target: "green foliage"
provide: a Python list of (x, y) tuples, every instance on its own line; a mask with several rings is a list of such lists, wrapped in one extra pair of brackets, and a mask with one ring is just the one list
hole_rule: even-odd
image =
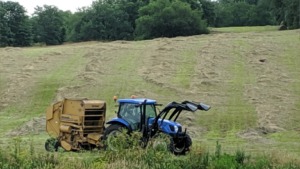
[(272, 11), (270, 6), (270, 2), (267, 0), (261, 0), (257, 2), (257, 4), (256, 9), (255, 7), (251, 13), (250, 12), (249, 19), (250, 25), (260, 26), (267, 25), (275, 25), (276, 23), (275, 18), (272, 14)]
[(72, 20), (73, 28), (71, 31), (71, 39), (74, 41), (100, 40), (128, 40), (133, 39), (133, 32), (135, 27), (134, 22), (137, 16), (137, 11), (140, 3), (135, 4), (135, 3), (128, 1), (95, 1), (91, 7), (85, 10), (80, 11), (74, 14), (73, 21)]
[(204, 11), (203, 12), (203, 16), (202, 18), (206, 20), (209, 27), (210, 26), (214, 26), (215, 23), (216, 13), (215, 9), (216, 3), (212, 1), (208, 0), (200, 0), (201, 6), (200, 10)]
[(0, 1), (0, 46), (29, 46), (31, 43), (31, 33), (30, 29), (31, 29), (28, 18), (25, 14), (25, 10), (23, 6), (21, 6), (18, 2), (14, 2), (10, 1), (4, 2)]
[(272, 12), (275, 17), (277, 24), (285, 24), (289, 29), (293, 29), (300, 28), (300, 16), (299, 12), (300, 8), (300, 2), (297, 0), (272, 0), (271, 2)]
[[(175, 156), (166, 151), (159, 151), (148, 146), (146, 149), (136, 148), (131, 148), (118, 151), (102, 151), (104, 150), (97, 151), (73, 153), (69, 152), (57, 152), (53, 153), (41, 152), (36, 152), (34, 145), (32, 140), (23, 140), (16, 138), (10, 146), (5, 150), (0, 146), (0, 168), (22, 168), (26, 169), (37, 168), (80, 168), (84, 169), (93, 168), (124, 168), (169, 169), (193, 169), (198, 168), (202, 169), (211, 168), (226, 169), (230, 168), (249, 169), (265, 169), (263, 168), (293, 169), (300, 168), (299, 164), (291, 162), (285, 163), (279, 163), (265, 156), (261, 156), (251, 159), (250, 156), (246, 156), (244, 151), (237, 151), (235, 155), (223, 153), (212, 155), (205, 151), (199, 147), (193, 147), (193, 150), (187, 156)], [(217, 144), (217, 149), (219, 149), (219, 144)]]
[(122, 10), (126, 13), (128, 14), (128, 20), (130, 23), (133, 29), (135, 30), (136, 26), (135, 22), (136, 20), (139, 16), (138, 10), (142, 7), (148, 4), (150, 2), (147, 0), (128, 0), (124, 1), (120, 0), (119, 5)]
[(245, 154), (245, 152), (241, 150), (237, 150), (235, 156), (235, 161), (239, 164), (244, 164), (247, 159), (248, 158), (250, 158), (250, 156), (247, 157)]
[(5, 149), (10, 151), (6, 152), (2, 147), (0, 153), (0, 168), (8, 168), (12, 169), (17, 168), (29, 169), (36, 168), (43, 168), (47, 169), (54, 168), (58, 163), (58, 159), (53, 155), (55, 154), (39, 154), (34, 151), (34, 146), (31, 141), (30, 147), (24, 146), (25, 142), (19, 138), (17, 138), (13, 140), (13, 144), (7, 148)]
[(295, 29), (300, 27), (299, 12), (299, 6), (300, 4), (298, 0), (246, 0), (247, 1), (239, 0), (219, 0), (215, 6), (215, 10), (216, 16), (214, 25), (217, 27), (230, 26), (256, 26), (263, 25), (284, 24), (290, 29)]
[(43, 7), (36, 7), (34, 15), (30, 18), (25, 15), (25, 11), (23, 6), (16, 2), (6, 1), (0, 1), (0, 46), (30, 46), (32, 42), (50, 45), (57, 45), (67, 41), (113, 40), (152, 39), (150, 38), (165, 37), (186, 36), (198, 34), (208, 33), (207, 25), (213, 27), (244, 26), (256, 26), (280, 24), (285, 24), (290, 29), (295, 29), (300, 27), (299, 11), (299, 0), (220, 0), (216, 1), (206, 0), (154, 0), (150, 1), (136, 0), (99, 0), (92, 3), (92, 6), (80, 9), (74, 13), (67, 11), (61, 11), (57, 7), (44, 5)]
[(42, 7), (36, 7), (35, 11), (33, 19), (32, 17), (33, 31), (34, 37), (35, 42), (41, 42), (46, 44), (47, 45), (57, 45), (62, 44), (65, 40), (66, 28), (65, 30), (64, 24), (63, 15), (62, 11), (57, 8), (58, 7), (45, 5)]
[(142, 7), (139, 11), (140, 16), (136, 21), (137, 26), (135, 31), (136, 39), (148, 39), (160, 37), (168, 37), (183, 36), (194, 35), (204, 33), (208, 33), (205, 22), (201, 18), (202, 16), (200, 12), (196, 10), (192, 10), (189, 4), (177, 0), (173, 1), (167, 0), (153, 0), (146, 6)]
[(216, 144), (215, 157), (218, 158), (221, 156), (221, 146), (217, 140)]
[(300, 4), (299, 0), (285, 0), (284, 2), (283, 0), (284, 6), (285, 21), (289, 29), (293, 29), (300, 28)]
[(215, 25), (216, 27), (233, 26), (252, 26), (269, 25), (274, 23), (269, 7), (269, 3), (266, 2), (262, 0), (257, 3), (252, 2), (250, 3), (243, 1), (222, 3), (218, 3), (216, 6), (216, 16)]

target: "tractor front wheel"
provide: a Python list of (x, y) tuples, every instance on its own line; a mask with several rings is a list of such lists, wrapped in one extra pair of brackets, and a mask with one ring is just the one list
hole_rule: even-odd
[(170, 139), (171, 143), (170, 144), (170, 148), (171, 152), (172, 152), (176, 155), (185, 155), (188, 150), (189, 152), (189, 148), (192, 144), (192, 141), (189, 135), (186, 135), (186, 138), (183, 140), (179, 142), (174, 141), (174, 139), (172, 138)]

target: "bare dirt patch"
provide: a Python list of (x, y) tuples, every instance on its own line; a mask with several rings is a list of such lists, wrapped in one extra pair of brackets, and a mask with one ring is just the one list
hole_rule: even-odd
[(45, 127), (46, 122), (46, 118), (44, 117), (36, 117), (31, 120), (20, 126), (15, 129), (12, 130), (7, 133), (6, 136), (11, 137), (17, 137), (27, 135), (34, 135), (39, 134), (46, 131), (45, 130), (46, 126)]

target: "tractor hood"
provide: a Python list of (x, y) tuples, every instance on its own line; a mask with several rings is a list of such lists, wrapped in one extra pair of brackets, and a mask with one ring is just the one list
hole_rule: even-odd
[[(159, 119), (158, 120), (158, 125), (159, 127), (164, 133), (169, 134), (176, 134), (178, 132), (182, 132), (182, 128), (181, 124), (176, 122), (164, 119), (165, 120)], [(150, 125), (152, 125), (154, 122), (155, 118), (149, 118), (148, 123)]]
[(179, 132), (182, 132), (182, 128), (180, 124), (176, 122), (177, 119), (182, 112), (183, 111), (187, 111), (194, 112), (198, 110), (202, 110), (207, 111), (210, 109), (210, 106), (203, 103), (199, 103), (190, 101), (183, 101), (182, 103), (172, 102), (167, 105), (157, 116), (156, 118), (150, 119), (149, 118), (148, 124), (152, 125), (154, 130), (153, 133), (155, 134), (159, 129), (166, 133), (171, 134), (175, 134)]

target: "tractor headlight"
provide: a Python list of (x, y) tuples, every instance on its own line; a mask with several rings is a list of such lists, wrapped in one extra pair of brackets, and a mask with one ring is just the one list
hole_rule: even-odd
[(178, 133), (177, 132), (179, 131), (179, 127), (175, 125), (169, 125), (170, 128), (172, 132)]
[(178, 131), (178, 126), (174, 126), (174, 132), (177, 133)]

